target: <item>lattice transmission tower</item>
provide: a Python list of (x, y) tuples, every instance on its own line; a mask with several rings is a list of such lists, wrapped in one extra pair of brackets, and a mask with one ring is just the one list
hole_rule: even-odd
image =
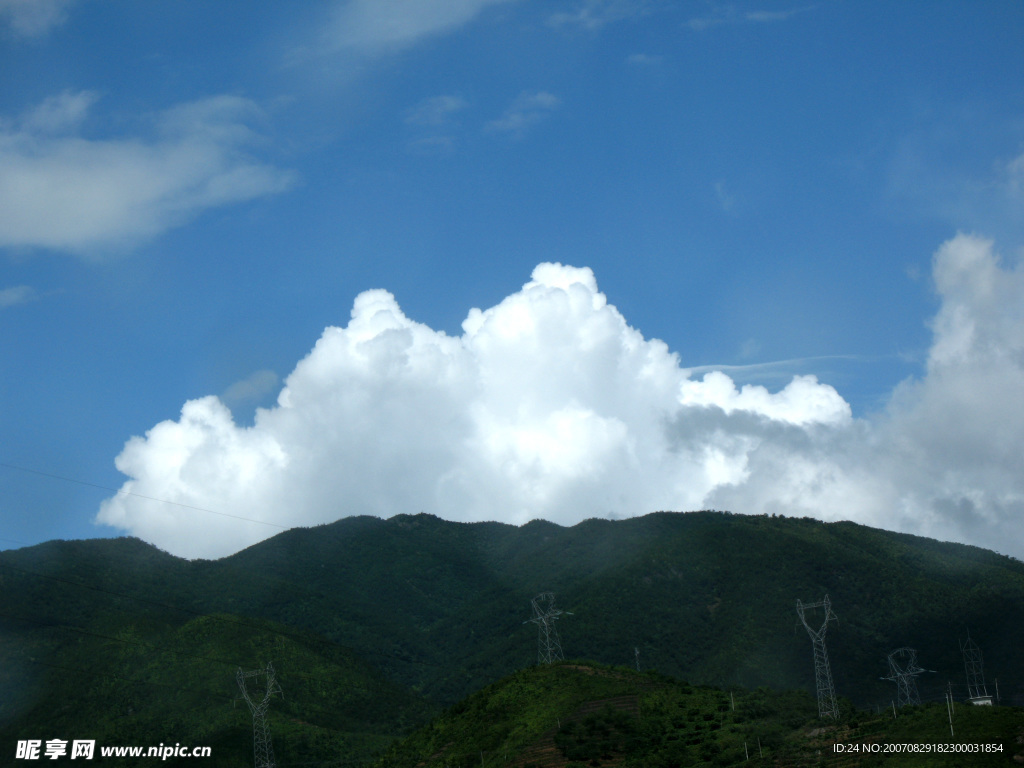
[[(271, 697), (276, 693), (283, 693), (276, 680), (276, 676), (272, 664), (268, 662), (265, 669), (244, 671), (240, 667), (235, 675), (242, 694), (252, 711), (253, 723), (255, 768), (275, 768), (275, 763), (270, 732), (266, 717)], [(255, 684), (252, 693), (247, 687), (248, 680)], [(264, 677), (265, 681), (262, 688), (259, 684), (259, 677)]]
[(523, 623), (536, 623), (538, 627), (538, 664), (550, 664), (554, 662), (564, 660), (559, 638), (554, 623), (561, 615), (573, 615), (555, 608), (555, 597), (553, 592), (546, 592), (538, 595), (531, 601), (534, 617)]
[(964, 659), (969, 700), (979, 702), (991, 702), (991, 698), (987, 692), (983, 671), (983, 657), (980, 649), (973, 641), (968, 633), (967, 641), (961, 647)]
[(883, 678), (897, 683), (897, 705), (901, 708), (908, 705), (920, 705), (921, 702), (915, 679), (917, 675), (927, 671), (917, 665), (916, 651), (912, 648), (904, 647), (892, 651), (888, 656), (890, 676)]
[[(805, 604), (798, 599), (796, 605), (798, 615), (812, 640), (813, 648), (819, 717), (838, 720), (838, 708), (836, 702), (833, 682), (825, 644), (825, 637), (829, 620), (838, 620), (831, 608), (830, 598), (826, 595), (822, 601)], [(815, 630), (809, 625), (804, 612), (819, 609), (824, 608), (824, 618), (819, 629)]]

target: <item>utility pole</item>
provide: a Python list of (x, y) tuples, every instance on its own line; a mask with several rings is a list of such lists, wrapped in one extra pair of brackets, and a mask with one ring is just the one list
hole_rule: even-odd
[[(831, 608), (831, 604), (827, 593), (823, 600), (809, 604), (803, 604), (798, 598), (797, 603), (797, 613), (812, 641), (814, 658), (819, 717), (838, 720), (838, 709), (835, 697), (834, 687), (825, 644), (825, 637), (829, 620), (838, 620)], [(824, 608), (824, 618), (819, 629), (815, 630), (806, 622), (805, 611)]]
[(640, 663), (639, 659), (640, 657), (639, 648), (635, 646), (635, 659), (636, 671), (640, 673)]
[(955, 737), (954, 736), (954, 731), (952, 721), (952, 696), (951, 691), (947, 691), (946, 701), (947, 705), (948, 715), (951, 734), (951, 738)]
[[(253, 720), (255, 768), (275, 768), (275, 763), (270, 732), (266, 719), (266, 715), (272, 695), (276, 693), (284, 694), (276, 681), (276, 676), (272, 664), (268, 662), (264, 670), (243, 671), (240, 667), (235, 676), (243, 696), (251, 709)], [(265, 676), (265, 686), (260, 696), (259, 687), (252, 696), (247, 688), (247, 680), (257, 680), (261, 676)]]
[(534, 617), (522, 623), (536, 623), (538, 627), (538, 664), (550, 664), (554, 662), (564, 660), (559, 638), (554, 623), (562, 615), (573, 615), (556, 608), (554, 604), (555, 598), (554, 593), (546, 592), (538, 595), (531, 601)]

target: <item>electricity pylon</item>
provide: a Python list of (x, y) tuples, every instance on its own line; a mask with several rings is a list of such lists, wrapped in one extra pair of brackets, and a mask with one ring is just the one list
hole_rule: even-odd
[[(825, 643), (825, 637), (829, 620), (838, 620), (831, 610), (830, 598), (826, 595), (822, 601), (804, 605), (798, 598), (796, 605), (798, 615), (812, 640), (813, 648), (819, 716), (825, 718), (838, 719), (838, 708), (836, 702), (834, 688)], [(825, 616), (820, 628), (815, 630), (806, 622), (805, 611), (817, 609), (824, 608)]]
[(555, 608), (554, 603), (555, 597), (553, 592), (546, 592), (538, 595), (530, 602), (535, 616), (523, 623), (536, 623), (538, 627), (538, 664), (550, 664), (554, 662), (564, 660), (559, 638), (555, 627), (554, 621), (564, 614), (569, 615), (573, 614)]
[(983, 658), (981, 650), (971, 639), (968, 632), (968, 639), (961, 647), (964, 659), (965, 669), (968, 691), (969, 700), (983, 700), (991, 698), (987, 692), (983, 672)]
[[(255, 768), (275, 768), (271, 737), (266, 717), (270, 699), (274, 693), (283, 693), (277, 682), (272, 664), (268, 662), (264, 670), (243, 671), (240, 667), (235, 675), (243, 696), (252, 711), (253, 723)], [(258, 686), (252, 696), (247, 688), (247, 680), (265, 675), (265, 686), (261, 692)]]
[(915, 679), (917, 675), (928, 670), (921, 669), (917, 664), (916, 651), (907, 647), (894, 650), (888, 656), (888, 660), (890, 675), (884, 679), (896, 682), (898, 687), (897, 703), (900, 708), (909, 705), (920, 705), (921, 702)]

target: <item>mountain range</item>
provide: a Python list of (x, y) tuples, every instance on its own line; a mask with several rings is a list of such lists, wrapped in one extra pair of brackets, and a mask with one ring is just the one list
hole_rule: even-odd
[[(1018, 648), (1024, 633), (1024, 562), (985, 550), (845, 523), (705, 511), (655, 514), (623, 520), (591, 519), (567, 529), (540, 520), (518, 527), (495, 523), (452, 523), (422, 513), (382, 519), (355, 515), (315, 528), (290, 530), (219, 561), (183, 561), (134, 538), (54, 542), (0, 553), (0, 746), (24, 739), (83, 738), (111, 744), (190, 743), (212, 745), (219, 766), (250, 765), (252, 718), (236, 682), (237, 671), (274, 667), (284, 697), (274, 697), (268, 714), (280, 765), (319, 759), (338, 765), (362, 765), (451, 705), (538, 662), (538, 643), (530, 599), (551, 591), (563, 613), (555, 624), (566, 657), (640, 670), (722, 690), (816, 691), (811, 641), (796, 612), (796, 600), (814, 604), (828, 595), (837, 620), (827, 622), (826, 644), (837, 694), (850, 708), (878, 712), (897, 696), (885, 659), (895, 648), (913, 647), (923, 669), (916, 681), (924, 702), (967, 697), (962, 646), (969, 636), (983, 652), (985, 685), (1005, 703), (1024, 705), (1024, 662)], [(815, 630), (825, 617), (820, 609), (806, 615)]]

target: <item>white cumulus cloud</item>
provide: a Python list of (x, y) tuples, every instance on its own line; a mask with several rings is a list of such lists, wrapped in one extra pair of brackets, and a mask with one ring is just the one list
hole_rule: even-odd
[[(129, 478), (118, 495), (104, 502), (97, 518), (190, 558), (223, 556), (277, 532), (266, 525), (312, 525), (355, 514), (389, 515), (423, 511), (459, 521), (496, 520), (520, 524), (537, 517), (568, 525), (592, 516), (632, 516), (657, 510), (714, 508), (840, 519), (981, 544), (1020, 555), (1024, 538), (1024, 414), (1018, 406), (1024, 393), (1024, 282), (1020, 270), (1003, 267), (988, 240), (961, 235), (938, 250), (933, 271), (942, 306), (932, 324), (935, 339), (926, 373), (899, 386), (885, 415), (856, 420), (839, 392), (809, 376), (797, 376), (780, 391), (736, 384), (717, 370), (695, 379), (661, 340), (645, 338), (604, 298), (590, 269), (542, 263), (523, 288), (489, 309), (470, 309), (459, 336), (450, 336), (408, 319), (389, 292), (375, 289), (358, 295), (347, 327), (329, 327), (286, 380), (275, 407), (258, 410), (252, 427), (237, 426), (226, 406), (215, 396), (187, 402), (179, 420), (164, 422), (128, 442), (115, 463)], [(151, 499), (216, 510), (219, 516)]]
[(96, 96), (91, 92), (66, 93), (50, 98), (15, 120), (0, 124), (0, 246), (36, 247), (95, 256), (149, 238), (184, 222), (204, 210), (285, 190), (293, 181), (292, 174), (255, 159), (248, 151), (259, 139), (248, 124), (260, 116), (259, 106), (247, 99), (225, 95), (179, 105), (156, 116), (152, 130), (145, 135), (97, 139), (82, 133)]
[(933, 279), (942, 305), (931, 323), (933, 339), (924, 376), (901, 383), (892, 394), (886, 413), (870, 421), (853, 421), (845, 428), (820, 434), (782, 433), (750, 453), (749, 476), (742, 486), (715, 490), (710, 505), (745, 512), (804, 514), (828, 520), (849, 519), (869, 525), (980, 545), (1020, 557), (1024, 556), (1024, 410), (1019, 406), (1024, 400), (1024, 273), (1019, 266), (1003, 266), (990, 240), (961, 234), (939, 248), (933, 260)]

